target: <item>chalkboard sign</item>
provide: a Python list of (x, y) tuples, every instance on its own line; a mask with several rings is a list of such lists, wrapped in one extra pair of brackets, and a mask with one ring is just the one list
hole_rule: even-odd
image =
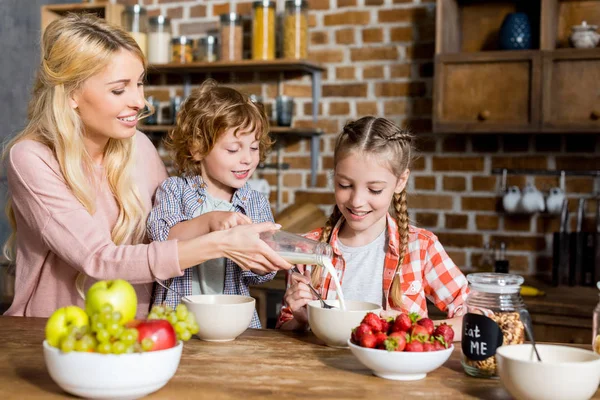
[(503, 333), (495, 321), (483, 315), (478, 314), (468, 313), (463, 318), (463, 332), (461, 344), (463, 353), (467, 358), (476, 361), (484, 360), (496, 354), (496, 349), (502, 345), (503, 339)]

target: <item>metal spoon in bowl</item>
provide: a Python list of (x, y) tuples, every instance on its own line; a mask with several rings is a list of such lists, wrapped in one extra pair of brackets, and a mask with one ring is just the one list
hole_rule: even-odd
[(524, 325), (527, 335), (532, 343), (532, 345), (538, 361), (542, 362), (541, 358), (537, 350), (533, 332), (531, 317), (529, 313), (526, 309), (520, 309), (519, 312), (520, 318)]
[(167, 290), (172, 292), (179, 296), (180, 298), (185, 299), (189, 302), (192, 302), (190, 298), (169, 287), (168, 287), (161, 282), (159, 280), (155, 279), (155, 282), (160, 286), (166, 289)]
[[(325, 309), (329, 309), (338, 308), (325, 303), (325, 302), (319, 292), (309, 283), (307, 285), (312, 292), (317, 297), (321, 304), (321, 307)], [(292, 269), (292, 271), (301, 275), (303, 275), (302, 274), (295, 265)]]

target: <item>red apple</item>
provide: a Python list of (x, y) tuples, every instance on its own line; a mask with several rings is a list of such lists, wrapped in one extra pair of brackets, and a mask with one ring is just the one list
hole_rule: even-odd
[(136, 328), (138, 332), (138, 341), (141, 345), (142, 340), (146, 338), (150, 338), (154, 344), (152, 348), (147, 351), (153, 351), (166, 349), (174, 347), (177, 343), (176, 333), (172, 325), (166, 320), (157, 319), (155, 320), (147, 320), (143, 321), (137, 320), (131, 321), (126, 325), (130, 328)]

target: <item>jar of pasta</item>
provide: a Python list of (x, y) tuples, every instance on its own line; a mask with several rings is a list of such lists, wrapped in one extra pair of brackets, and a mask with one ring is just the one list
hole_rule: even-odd
[(220, 51), (221, 60), (229, 61), (242, 60), (243, 56), (243, 29), (239, 14), (233, 13), (221, 14), (220, 19), (221, 53)]
[(283, 54), (284, 58), (297, 59), (306, 59), (308, 50), (308, 21), (307, 2), (304, 0), (287, 0), (285, 4), (285, 9), (283, 26), (284, 30), (283, 41)]
[(172, 39), (172, 63), (189, 63), (193, 61), (193, 40), (188, 37), (184, 36), (180, 36)]
[(262, 0), (253, 2), (253, 24), (252, 47), (252, 58), (256, 60), (271, 60), (275, 59), (275, 2), (271, 0)]
[(525, 305), (520, 295), (520, 287), (524, 279), (520, 275), (497, 273), (476, 273), (467, 275), (471, 291), (465, 303), (467, 313), (463, 316), (462, 335), (462, 340), (461, 344), (463, 355), (462, 365), (466, 373), (471, 376), (488, 378), (497, 377), (496, 349), (502, 345), (523, 344), (525, 339), (524, 326), (519, 314), (520, 310), (525, 309)]

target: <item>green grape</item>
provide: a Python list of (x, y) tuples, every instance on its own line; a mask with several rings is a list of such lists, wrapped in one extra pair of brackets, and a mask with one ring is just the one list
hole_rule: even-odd
[(121, 313), (117, 311), (114, 311), (112, 314), (112, 321), (115, 322), (120, 322), (120, 321), (122, 317)]
[(67, 335), (70, 335), (75, 336), (77, 334), (78, 330), (78, 326), (74, 325), (69, 325), (67, 329)]
[(148, 338), (144, 338), (141, 343), (141, 346), (143, 351), (147, 351), (151, 350), (154, 345), (154, 343), (152, 339)]
[(183, 331), (185, 332), (181, 333), (181, 340), (186, 341), (187, 341), (191, 338), (192, 334), (191, 335), (190, 331)]
[(178, 321), (177, 317), (173, 312), (166, 317), (166, 319), (171, 325), (175, 325)]
[(135, 348), (133, 344), (129, 344), (131, 345), (127, 346), (126, 350), (126, 354), (131, 354), (135, 352)]
[(184, 321), (188, 323), (188, 325), (192, 325), (192, 324), (196, 323), (196, 321), (195, 317), (193, 313), (188, 313)]
[(184, 304), (180, 304), (178, 305), (177, 306), (175, 312), (178, 320), (181, 321), (185, 321), (189, 313), (186, 306)]
[(75, 343), (75, 345), (74, 350), (78, 352), (87, 352), (89, 349), (89, 344), (81, 340), (77, 340)]
[(115, 354), (121, 354), (125, 353), (127, 347), (124, 342), (119, 341), (115, 341), (117, 342), (112, 343), (112, 352)]
[(158, 316), (155, 312), (151, 312), (150, 314), (149, 312), (148, 318), (149, 320), (153, 320), (160, 319), (159, 314)]
[(160, 305), (156, 305), (152, 308), (151, 312), (153, 312), (157, 314), (157, 315), (161, 315), (165, 313), (165, 307)]
[(98, 320), (99, 321), (92, 322), (91, 329), (92, 332), (99, 332), (99, 331), (104, 329), (104, 324)]
[(109, 303), (105, 303), (101, 308), (101, 312), (106, 314), (110, 314), (113, 312), (113, 308), (111, 304)]
[(111, 335), (115, 337), (119, 337), (121, 332), (121, 331), (123, 328), (119, 323), (115, 322), (112, 322), (107, 325), (106, 329)]
[(102, 329), (96, 332), (96, 336), (97, 340), (101, 343), (107, 343), (110, 341), (111, 335), (106, 329)]
[(96, 313), (95, 314), (94, 313), (90, 319), (90, 325), (92, 329), (92, 331), (95, 331), (95, 325), (100, 322), (99, 319), (99, 315), (100, 314)]
[(87, 345), (88, 350), (94, 350), (96, 347), (98, 343), (98, 342), (95, 337), (91, 334), (88, 333), (82, 337), (81, 341)]
[(191, 334), (197, 334), (199, 332), (199, 328), (198, 324), (194, 322), (193, 324), (188, 324), (188, 328)]
[(99, 321), (105, 325), (106, 326), (112, 322), (112, 312), (102, 312), (99, 317)]
[[(137, 330), (135, 329), (127, 329), (120, 335), (120, 340), (129, 345), (129, 344), (133, 344), (137, 340)], [(136, 333), (135, 333), (131, 331), (135, 331)]]
[(174, 326), (176, 333), (182, 334), (183, 332), (187, 330), (187, 325), (186, 323), (182, 321), (178, 321)]
[(98, 344), (97, 348), (97, 352), (101, 353), (102, 354), (107, 354), (111, 353), (112, 349), (112, 347), (111, 343), (105, 342), (103, 343)]
[(75, 347), (75, 342), (76, 342), (75, 338), (71, 336), (66, 336), (61, 342), (60, 347), (63, 352), (67, 353), (73, 351)]

